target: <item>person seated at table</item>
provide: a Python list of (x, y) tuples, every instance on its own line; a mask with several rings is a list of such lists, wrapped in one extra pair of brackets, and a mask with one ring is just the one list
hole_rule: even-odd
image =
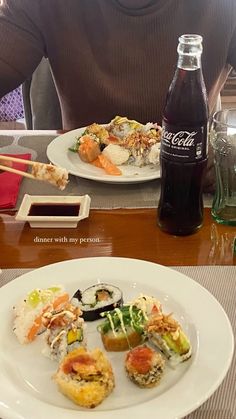
[(203, 72), (208, 94), (210, 115), (215, 110), (220, 91), (232, 66), (236, 69), (236, 0), (190, 0), (186, 1), (166, 0), (66, 0), (2, 0), (0, 8), (0, 97), (20, 84), (32, 75), (43, 56), (48, 57), (60, 102), (63, 128), (69, 130), (95, 122), (102, 123), (110, 120), (116, 115), (126, 116), (144, 123), (149, 121), (161, 123), (162, 113), (167, 91), (175, 69), (177, 56), (176, 52), (178, 37), (185, 33), (197, 33), (203, 35)]

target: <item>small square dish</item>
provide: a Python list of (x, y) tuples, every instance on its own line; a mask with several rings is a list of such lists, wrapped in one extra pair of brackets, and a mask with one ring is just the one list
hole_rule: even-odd
[(77, 227), (79, 221), (89, 216), (91, 198), (87, 195), (81, 196), (36, 196), (25, 194), (20, 207), (15, 218), (17, 220), (29, 222), (30, 226), (34, 228), (73, 228)]

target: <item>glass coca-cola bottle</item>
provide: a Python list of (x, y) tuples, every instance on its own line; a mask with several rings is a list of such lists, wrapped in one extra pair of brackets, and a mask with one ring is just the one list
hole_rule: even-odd
[(206, 90), (203, 78), (201, 65), (202, 43), (202, 36), (190, 34), (179, 37), (177, 69), (169, 89), (163, 114), (161, 146), (161, 194), (158, 209), (158, 223), (161, 229), (171, 234), (180, 235), (192, 234), (202, 225), (203, 217), (203, 208), (202, 189), (204, 174), (207, 163), (207, 140), (208, 108)]

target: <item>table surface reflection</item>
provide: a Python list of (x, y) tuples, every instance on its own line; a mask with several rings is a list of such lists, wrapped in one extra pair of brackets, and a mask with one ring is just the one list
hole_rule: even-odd
[(213, 221), (209, 208), (204, 208), (204, 222), (202, 228), (193, 235), (182, 237), (172, 236), (161, 231), (157, 225), (156, 209), (130, 209), (108, 210), (91, 210), (89, 218), (80, 222), (77, 228), (66, 229), (56, 228), (31, 228), (28, 223), (15, 221), (15, 213), (8, 211), (0, 213), (0, 240), (1, 244), (0, 263), (0, 268), (34, 268), (57, 262), (76, 258), (100, 256), (110, 256), (136, 258), (150, 261), (169, 266), (231, 265), (235, 265), (236, 257), (234, 253), (233, 244), (236, 234), (236, 228), (217, 224)]

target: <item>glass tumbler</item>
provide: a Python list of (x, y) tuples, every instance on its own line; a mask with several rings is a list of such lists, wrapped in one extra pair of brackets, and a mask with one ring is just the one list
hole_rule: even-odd
[(216, 176), (216, 188), (212, 206), (212, 217), (219, 223), (236, 226), (236, 108), (234, 109), (228, 109), (217, 112), (214, 114), (210, 134), (210, 140), (213, 147), (214, 157), (214, 161)]

